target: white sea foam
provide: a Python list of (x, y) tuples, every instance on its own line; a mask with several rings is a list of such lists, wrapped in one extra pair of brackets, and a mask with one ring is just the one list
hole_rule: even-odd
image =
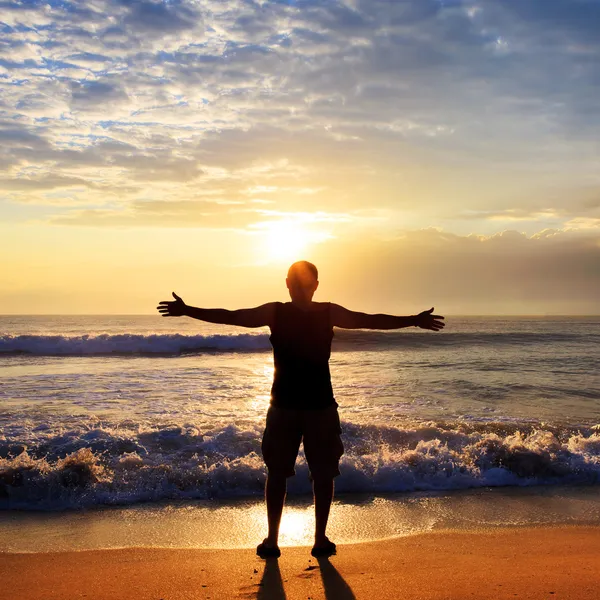
[[(65, 431), (38, 429), (29, 432), (28, 441), (2, 440), (0, 447), (0, 508), (63, 509), (105, 504), (130, 504), (152, 500), (246, 496), (261, 494), (266, 474), (260, 452), (260, 427), (256, 425), (216, 427), (204, 431), (192, 424), (153, 427), (127, 422), (91, 428), (83, 424)], [(545, 428), (523, 423), (422, 425), (411, 429), (377, 426), (364, 426), (346, 422), (343, 426), (346, 450), (336, 488), (339, 492), (407, 492), (421, 490), (447, 490), (494, 486), (572, 483), (600, 484), (600, 434), (592, 430)], [(297, 477), (290, 480), (290, 493), (306, 493), (310, 491), (307, 465), (301, 452), (297, 467)]]

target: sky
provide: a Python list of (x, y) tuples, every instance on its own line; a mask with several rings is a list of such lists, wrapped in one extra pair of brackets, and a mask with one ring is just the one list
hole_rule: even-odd
[(314, 300), (337, 302), (357, 311), (413, 314), (434, 306), (437, 314), (600, 314), (600, 0), (283, 0), (271, 1), (109, 0), (0, 2), (0, 314), (149, 314), (174, 291), (194, 306), (240, 308), (288, 298), (284, 280), (290, 262), (306, 258), (319, 267), (320, 285)]

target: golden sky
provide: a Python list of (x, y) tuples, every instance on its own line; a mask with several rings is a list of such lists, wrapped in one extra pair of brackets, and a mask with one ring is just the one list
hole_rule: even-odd
[(245, 1), (115, 1), (3, 3), (0, 24), (0, 313), (149, 313), (174, 290), (195, 306), (236, 308), (287, 297), (284, 280), (289, 263), (303, 258), (318, 265), (322, 281), (315, 299), (335, 301), (357, 310), (409, 314), (435, 306), (440, 314), (598, 314), (600, 291), (600, 42), (600, 4), (592, 0), (470, 1), (451, 0)]

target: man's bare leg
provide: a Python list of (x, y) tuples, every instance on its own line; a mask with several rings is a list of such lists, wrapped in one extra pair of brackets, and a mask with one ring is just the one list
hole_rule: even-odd
[(321, 548), (326, 547), (330, 543), (326, 535), (326, 529), (334, 492), (334, 481), (332, 477), (321, 478), (313, 479), (313, 487), (315, 506), (315, 515), (316, 519), (315, 534), (315, 548)]
[(268, 536), (263, 543), (269, 547), (276, 547), (278, 544), (279, 529), (286, 495), (286, 477), (281, 475), (269, 474), (267, 478), (265, 493), (268, 519)]

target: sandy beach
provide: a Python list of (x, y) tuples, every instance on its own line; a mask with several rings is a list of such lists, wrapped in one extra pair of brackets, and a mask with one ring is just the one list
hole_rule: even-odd
[(598, 599), (600, 591), (600, 527), (508, 528), (474, 532), (447, 531), (421, 534), (391, 540), (339, 546), (338, 555), (320, 562), (311, 557), (307, 547), (284, 548), (280, 560), (264, 561), (255, 556), (253, 550), (190, 550), (134, 548), (72, 552), (0, 554), (1, 587), (0, 598), (8, 600), (68, 600), (78, 598), (101, 599), (188, 600), (236, 598), (337, 600), (362, 599), (468, 599), (513, 598), (528, 599), (557, 598), (579, 600)]

